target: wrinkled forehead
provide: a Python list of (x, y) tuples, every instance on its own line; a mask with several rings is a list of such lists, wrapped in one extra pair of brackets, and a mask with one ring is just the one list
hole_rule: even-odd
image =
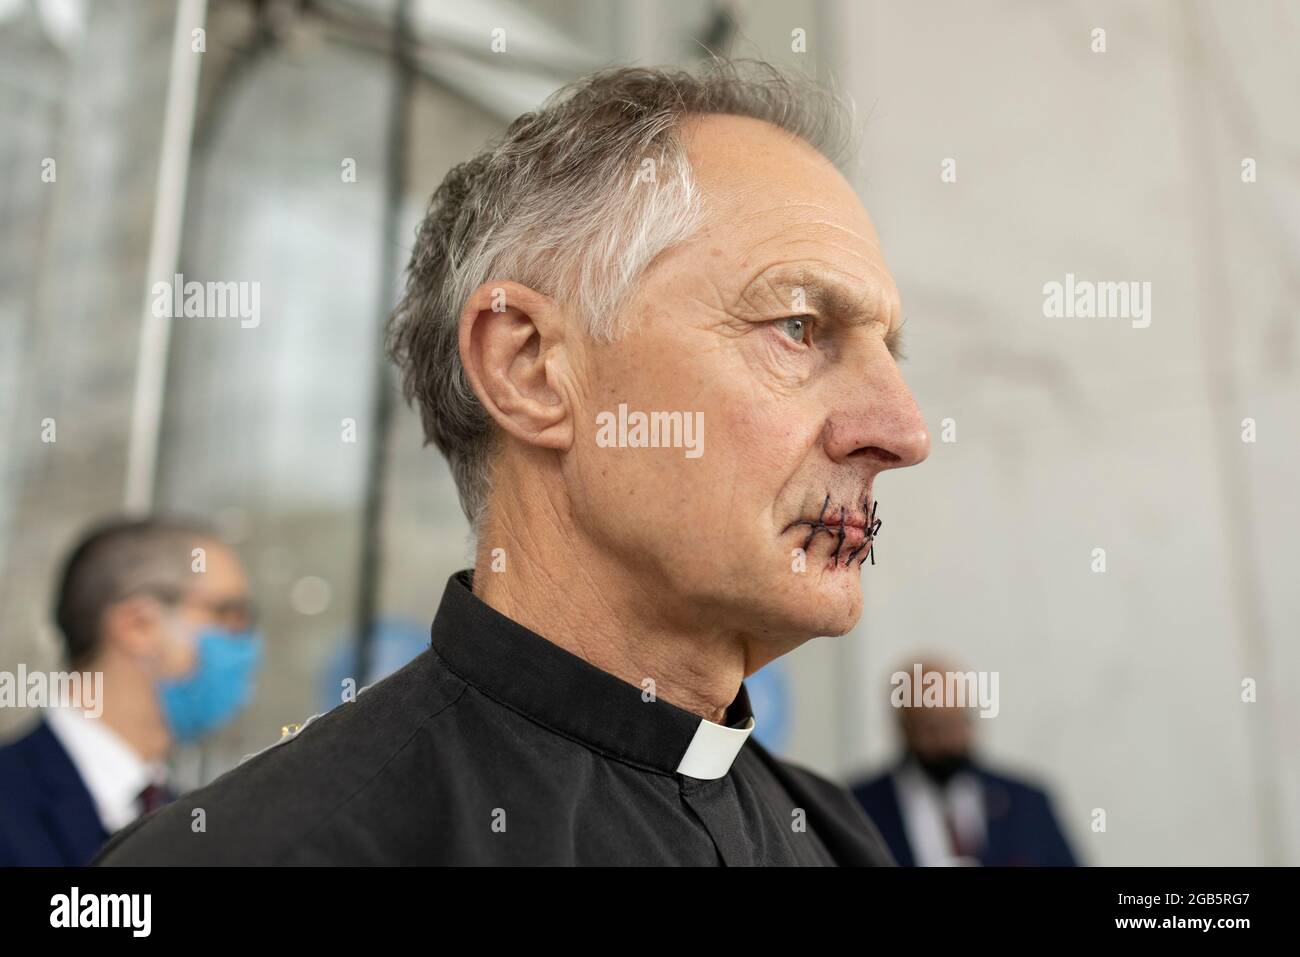
[(808, 143), (768, 123), (747, 117), (713, 115), (693, 118), (683, 125), (682, 138), (703, 203), (705, 218), (691, 245), (708, 246), (708, 254), (698, 261), (743, 278), (783, 264), (811, 264), (869, 284), (887, 299), (897, 299), (892, 280), (884, 263), (874, 225), (854, 190), (832, 163)]
[(710, 227), (723, 232), (728, 226), (754, 230), (766, 225), (778, 229), (795, 225), (821, 225), (860, 237), (865, 245), (879, 246), (875, 228), (856, 193), (835, 166), (809, 143), (765, 121), (739, 116), (711, 115), (693, 117), (684, 123), (680, 134), (697, 184), (703, 195)]

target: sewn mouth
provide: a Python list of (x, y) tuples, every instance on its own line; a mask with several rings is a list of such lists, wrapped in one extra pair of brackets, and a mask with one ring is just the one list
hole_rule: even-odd
[(874, 565), (874, 540), (882, 524), (876, 516), (877, 503), (868, 496), (861, 503), (861, 510), (847, 506), (833, 507), (828, 494), (817, 517), (802, 518), (791, 523), (784, 531), (807, 530), (802, 548), (807, 551), (822, 532), (826, 533), (833, 548), (833, 565), (848, 567), (857, 558), (859, 566), (869, 558)]

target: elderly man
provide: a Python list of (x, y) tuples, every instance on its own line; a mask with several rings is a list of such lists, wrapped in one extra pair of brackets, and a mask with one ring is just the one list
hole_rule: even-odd
[[(881, 471), (920, 463), (928, 453), (928, 430), (896, 366), (899, 302), (869, 217), (833, 162), (848, 126), (832, 99), (766, 68), (717, 63), (706, 74), (623, 68), (588, 77), (512, 124), (498, 145), (451, 171), (434, 196), (411, 259), (407, 295), (391, 321), (392, 349), (430, 439), (447, 456), (478, 543), (475, 567), (450, 579), (432, 627), (432, 647), (401, 671), (111, 843), (102, 863), (891, 864), (887, 848), (846, 790), (771, 755), (749, 736), (756, 724), (742, 679), (813, 637), (847, 633), (862, 612), (861, 578), (880, 525), (872, 485)], [(194, 807), (206, 809), (206, 832), (190, 829)]]

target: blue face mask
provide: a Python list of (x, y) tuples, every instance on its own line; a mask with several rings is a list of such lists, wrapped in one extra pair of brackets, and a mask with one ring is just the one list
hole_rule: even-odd
[(190, 674), (178, 680), (161, 682), (158, 687), (163, 713), (173, 737), (180, 742), (190, 742), (225, 725), (245, 707), (251, 698), (256, 674), (261, 661), (262, 639), (257, 632), (232, 633), (218, 628), (207, 628), (197, 635), (197, 665)]

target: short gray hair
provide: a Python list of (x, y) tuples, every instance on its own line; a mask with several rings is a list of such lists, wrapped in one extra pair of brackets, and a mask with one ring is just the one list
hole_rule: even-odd
[[(762, 119), (804, 140), (837, 164), (846, 160), (853, 136), (851, 108), (835, 94), (810, 80), (757, 61), (715, 59), (700, 71), (618, 67), (593, 74), (557, 91), (537, 111), (521, 115), (490, 148), (451, 170), (433, 195), (410, 258), (405, 294), (388, 322), (388, 352), (401, 371), (404, 397), (419, 408), (426, 436), (447, 457), (464, 511), (477, 534), (484, 518), (491, 480), (495, 428), (469, 384), (458, 353), (459, 315), (473, 291), (491, 279), (520, 282), (571, 309), (596, 341), (616, 341), (624, 330), (621, 308), (641, 273), (657, 255), (690, 237), (701, 220), (701, 202), (678, 130), (688, 115), (723, 114)], [(654, 188), (636, 188), (649, 179)]]

